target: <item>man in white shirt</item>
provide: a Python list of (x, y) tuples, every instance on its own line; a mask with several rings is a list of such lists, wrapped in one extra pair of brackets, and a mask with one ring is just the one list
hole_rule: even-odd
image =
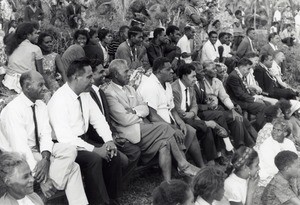
[(218, 36), (217, 32), (213, 31), (212, 31), (207, 35), (209, 35), (209, 39), (203, 46), (202, 50), (202, 54), (201, 61), (203, 62), (210, 61), (214, 61), (218, 62), (220, 57), (219, 54), (218, 47), (222, 45), (221, 44), (218, 40)]
[(295, 145), (290, 139), (286, 138), (287, 137), (291, 134), (291, 131), (289, 126), (287, 122), (283, 119), (277, 118), (273, 123), (272, 137), (267, 138), (261, 145), (259, 149), (260, 150), (257, 150), (259, 157), (259, 164), (260, 168), (259, 173), (260, 178), (259, 185), (264, 187), (270, 182), (273, 177), (278, 171), (277, 167), (275, 165), (274, 160), (276, 155), (280, 152), (286, 150), (292, 151), (296, 153), (297, 153), (297, 151)]
[(199, 51), (198, 50), (192, 51), (190, 39), (193, 39), (195, 34), (195, 32), (194, 28), (190, 27), (191, 26), (186, 26), (184, 29), (184, 34), (179, 40), (177, 44), (177, 45), (181, 50), (182, 58), (185, 62), (186, 63), (191, 63), (192, 61), (192, 56), (197, 55)]
[(27, 161), (33, 173), (35, 178), (40, 185), (42, 191), (47, 198), (54, 194), (56, 189), (61, 190), (65, 190), (69, 204), (88, 204), (84, 190), (80, 170), (78, 164), (74, 162), (76, 155), (76, 150), (74, 146), (58, 143), (53, 144), (51, 136), (52, 131), (50, 126), (46, 104), (42, 100), (46, 91), (45, 82), (41, 74), (36, 71), (30, 71), (21, 75), (20, 82), (23, 92), (7, 105), (3, 110), (0, 117), (1, 123), (1, 129), (9, 144), (11, 150), (25, 155)]
[[(154, 61), (153, 69), (153, 73), (147, 78), (143, 78), (138, 90), (144, 101), (147, 102), (150, 109), (150, 115), (151, 121), (160, 122), (166, 122), (170, 124), (176, 131), (175, 135), (180, 136), (180, 138), (184, 139), (184, 144), (187, 151), (191, 156), (198, 167), (202, 167), (204, 165), (201, 154), (199, 144), (196, 137), (196, 130), (192, 127), (184, 122), (180, 117), (175, 108), (173, 93), (172, 88), (170, 83), (173, 79), (173, 71), (171, 67), (170, 61), (165, 57), (161, 57)], [(189, 113), (193, 115), (198, 113)]]
[[(120, 156), (117, 152), (117, 148), (113, 141), (112, 134), (103, 114), (89, 94), (93, 79), (92, 69), (88, 60), (84, 59), (79, 59), (72, 62), (67, 72), (68, 82), (56, 91), (48, 103), (48, 110), (51, 125), (59, 142), (66, 143), (77, 146), (77, 157), (75, 161), (80, 165), (84, 177), (87, 196), (90, 204), (98, 204), (102, 203), (107, 204), (112, 201), (116, 201), (118, 196), (118, 191), (121, 186), (121, 169)], [(97, 147), (85, 141), (88, 137), (86, 134), (90, 123), (104, 142), (101, 147)]]
[(273, 17), (273, 21), (275, 22), (279, 22), (280, 24), (281, 20), (281, 9), (282, 11), (281, 7), (278, 7), (275, 12)]

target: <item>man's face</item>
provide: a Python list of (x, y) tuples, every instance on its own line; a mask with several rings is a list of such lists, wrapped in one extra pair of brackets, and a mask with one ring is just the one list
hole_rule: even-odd
[(217, 41), (218, 37), (217, 34), (212, 34), (209, 38), (210, 42), (214, 45)]
[(84, 66), (84, 69), (86, 71), (82, 74), (77, 76), (77, 85), (81, 92), (89, 92), (90, 89), (93, 83), (93, 74), (91, 66)]
[(99, 64), (96, 68), (94, 72), (93, 73), (93, 80), (95, 85), (97, 86), (101, 85), (105, 83), (105, 78), (106, 74), (105, 70), (101, 64)]
[(121, 86), (127, 85), (129, 83), (131, 72), (128, 67), (127, 65), (123, 65), (118, 69), (117, 78), (120, 85)]
[(143, 40), (143, 35), (141, 32), (137, 34), (137, 35), (132, 37), (132, 42), (133, 44), (138, 46), (142, 44)]
[(192, 87), (195, 83), (197, 80), (196, 76), (196, 72), (194, 71), (191, 72), (191, 73), (187, 75), (183, 75), (182, 79), (185, 83), (187, 87)]
[(204, 71), (206, 75), (207, 75), (211, 78), (212, 78), (216, 77), (216, 73), (217, 71), (215, 64), (211, 64), (207, 66)]
[(273, 59), (273, 58), (270, 54), (265, 61), (264, 64), (267, 68), (271, 68), (272, 67)]
[(29, 37), (27, 37), (30, 42), (34, 44), (37, 44), (39, 35), (39, 30), (38, 30), (34, 28), (33, 32), (32, 33), (27, 36)]
[(77, 39), (76, 40), (77, 44), (78, 44), (83, 47), (86, 45), (87, 41), (87, 39), (85, 35), (79, 34)]
[(172, 42), (177, 43), (181, 37), (181, 35), (179, 30), (174, 30), (176, 31), (172, 34), (170, 34), (170, 38)]
[(273, 39), (271, 39), (271, 43), (275, 45), (279, 44), (279, 43), (281, 40), (279, 35), (275, 35)]
[(218, 79), (220, 79), (222, 81), (223, 80), (228, 76), (227, 71), (226, 69), (220, 66), (215, 67), (217, 68), (217, 73), (216, 74)]
[(223, 38), (220, 39), (221, 43), (224, 44), (229, 45), (230, 43), (229, 36), (228, 35), (224, 35)]
[(195, 34), (195, 30), (192, 28), (190, 31), (186, 32), (186, 35), (188, 39), (193, 39)]
[(255, 32), (256, 31), (253, 30), (249, 31), (248, 36), (252, 41), (255, 37)]
[(173, 80), (173, 75), (174, 71), (173, 71), (170, 63), (168, 62), (167, 61), (164, 65), (164, 68), (160, 70), (161, 77), (164, 83), (165, 82), (172, 82)]
[(284, 54), (281, 52), (277, 54), (275, 58), (276, 58), (279, 63), (282, 63), (285, 59)]
[(249, 61), (250, 59), (253, 64), (252, 67), (254, 68), (259, 62), (259, 57), (252, 57), (254, 58), (249, 58)]
[(164, 31), (158, 36), (160, 43), (164, 44), (167, 43), (168, 43), (168, 39), (165, 31)]
[(243, 76), (247, 76), (249, 73), (252, 67), (251, 65), (247, 65), (245, 66), (240, 66), (239, 69), (240, 71)]
[(296, 178), (299, 177), (300, 173), (299, 174), (300, 165), (300, 161), (298, 157), (297, 159), (293, 161), (295, 162), (288, 167), (288, 171), (292, 177)]
[(6, 182), (7, 186), (12, 190), (14, 191), (14, 193), (22, 196), (23, 195), (28, 195), (32, 193), (33, 193), (33, 187), (34, 179), (32, 175), (31, 171), (27, 163), (21, 163), (21, 164), (14, 168), (13, 173), (9, 173), (12, 175), (10, 176), (9, 176)]
[(31, 79), (31, 81), (27, 83), (26, 90), (25, 92), (28, 94), (31, 99), (35, 101), (35, 100), (39, 100), (43, 99), (45, 94), (46, 94), (47, 90), (46, 86), (45, 85), (45, 81), (42, 75), (38, 73), (34, 73), (36, 74), (32, 74)]

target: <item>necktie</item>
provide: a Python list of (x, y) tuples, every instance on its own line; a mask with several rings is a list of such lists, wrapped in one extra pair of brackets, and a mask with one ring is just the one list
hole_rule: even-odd
[(186, 101), (186, 110), (187, 112), (189, 107), (188, 102), (188, 88), (185, 89)]
[(35, 134), (36, 148), (39, 153), (40, 151), (40, 147), (38, 135), (38, 128), (36, 114), (35, 109), (35, 105), (34, 103), (31, 107), (33, 112), (33, 117), (35, 128)]
[(103, 115), (106, 113), (104, 113), (103, 102), (102, 101), (100, 89), (98, 91), (100, 99), (99, 98), (100, 105), (100, 109)]
[(85, 129), (85, 122), (84, 118), (83, 109), (81, 98), (79, 95), (78, 98), (77, 98), (80, 104), (81, 111), (83, 123), (83, 129)]

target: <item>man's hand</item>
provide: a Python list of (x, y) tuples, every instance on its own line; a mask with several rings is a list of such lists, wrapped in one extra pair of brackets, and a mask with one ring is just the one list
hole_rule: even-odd
[(217, 125), (216, 122), (215, 122), (211, 120), (209, 121), (204, 121), (207, 127), (214, 129), (216, 126)]
[(127, 113), (136, 114), (136, 111), (131, 108), (125, 108), (127, 112)]
[(240, 106), (237, 104), (234, 108), (234, 110), (240, 114), (242, 114), (242, 110)]
[(40, 183), (40, 187), (44, 195), (48, 198), (49, 198), (55, 194), (57, 190), (54, 186), (53, 183), (52, 179), (48, 178), (48, 180), (44, 183)]
[(234, 120), (241, 122), (243, 122), (243, 118), (240, 114), (235, 111), (235, 109), (232, 109), (232, 116)]
[(185, 136), (181, 130), (177, 129), (175, 129), (174, 137), (177, 143), (181, 145), (182, 144), (184, 144), (184, 140)]
[(43, 182), (44, 184), (47, 181), (48, 177), (50, 162), (51, 161), (45, 158), (43, 158), (43, 159), (39, 161), (33, 171), (34, 175), (34, 177), (37, 181), (39, 183)]
[(111, 162), (111, 159), (109, 155), (107, 147), (104, 145), (101, 147), (95, 147), (93, 151), (99, 155), (102, 159), (104, 159), (109, 162), (110, 160)]
[(104, 144), (105, 145), (109, 155), (110, 159), (114, 157), (115, 156), (117, 156), (117, 147), (114, 143), (113, 141), (109, 141)]
[(192, 112), (186, 112), (183, 114), (183, 118), (186, 119), (193, 119), (195, 116), (196, 115)]

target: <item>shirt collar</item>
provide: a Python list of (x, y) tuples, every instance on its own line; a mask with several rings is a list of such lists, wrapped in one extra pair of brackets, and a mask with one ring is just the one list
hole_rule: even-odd
[(92, 88), (96, 91), (100, 90), (99, 89), (99, 87), (95, 86), (97, 85), (92, 84)]
[(200, 196), (198, 196), (196, 201), (195, 205), (211, 205), (206, 201)]
[(28, 106), (29, 107), (30, 107), (36, 103), (33, 102), (22, 92), (19, 96), (22, 100), (24, 104)]
[(276, 50), (276, 46), (270, 42), (269, 41), (269, 45), (275, 50)]
[(113, 84), (121, 90), (123, 91), (123, 87), (113, 82), (110, 82)]
[(183, 91), (185, 91), (187, 88), (182, 82), (180, 79), (178, 79), (179, 83), (180, 86)]
[(67, 92), (73, 100), (77, 100), (79, 96), (71, 89), (68, 83), (65, 83), (65, 88)]
[(265, 69), (265, 70), (269, 71), (269, 70), (263, 63), (259, 62), (259, 65)]

